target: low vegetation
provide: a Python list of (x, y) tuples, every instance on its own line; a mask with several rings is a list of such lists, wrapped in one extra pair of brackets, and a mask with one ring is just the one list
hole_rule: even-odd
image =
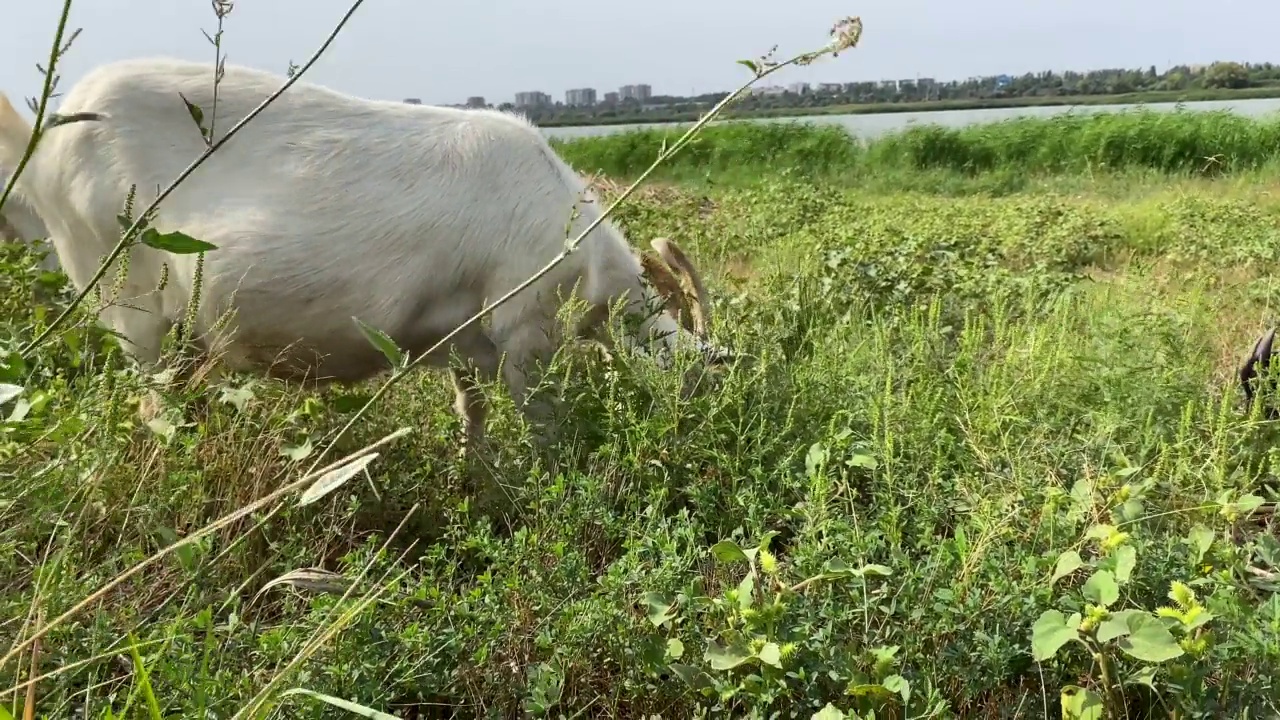
[[(1232, 372), (1280, 301), (1280, 203), (1263, 187), (1236, 182), (1233, 173), (1268, 166), (1274, 125), (1215, 116), (1137, 116), (1021, 122), (957, 131), (919, 129), (860, 149), (834, 130), (748, 125), (717, 128), (685, 150), (670, 181), (645, 191), (618, 216), (637, 244), (659, 233), (677, 238), (715, 280), (718, 338), (752, 357), (705, 391), (682, 400), (678, 379), (623, 355), (609, 364), (578, 349), (565, 350), (554, 371), (566, 400), (560, 446), (540, 452), (499, 389), (487, 461), (470, 467), (459, 457), (447, 379), (430, 373), (394, 389), (345, 444), (351, 450), (408, 427), (344, 486), (320, 498), (271, 504), (216, 529), (103, 594), (40, 641), (38, 717), (231, 717), (269, 689), (276, 717), (344, 717), (315, 692), (406, 717), (1060, 717), (1060, 704), (1082, 717), (1237, 717), (1275, 713), (1280, 652), (1280, 547), (1274, 537), (1275, 428), (1242, 412)], [(314, 394), (248, 377), (184, 392), (185, 412), (141, 427), (133, 408), (144, 388), (110, 339), (86, 319), (25, 360), (15, 353), (70, 296), (64, 276), (39, 272), (31, 252), (8, 245), (0, 262), (0, 381), (5, 383), (0, 459), (0, 626), (11, 641), (90, 596), (134, 563), (301, 476), (370, 387)], [(656, 153), (656, 133), (562, 144), (579, 169), (628, 176)], [(1002, 194), (923, 192), (929, 172), (954, 173), (951, 188), (978, 187), (998, 172), (1068, 176), (1095, 170), (1066, 191), (1029, 182)], [(13, 657), (2, 667), (5, 688), (27, 682), (31, 667)], [(900, 188), (830, 183), (882, 173), (904, 179)], [(480, 503), (473, 485), (492, 479), (503, 496)], [(1123, 167), (1172, 173), (1140, 180), (1113, 175)], [(1201, 156), (1221, 154), (1221, 171), (1200, 173)], [(5, 704), (20, 717), (25, 688)]]
[[(783, 169), (815, 179), (843, 180), (851, 184), (897, 185), (896, 189), (938, 189), (956, 178), (964, 190), (1025, 189), (1027, 183), (1066, 175), (1087, 177), (1132, 172), (1187, 176), (1209, 176), (1272, 169), (1280, 157), (1280, 117), (1252, 118), (1225, 111), (1138, 111), (1109, 113), (1073, 113), (1044, 118), (1028, 117), (956, 128), (922, 124), (862, 143), (837, 125), (796, 122), (730, 122), (712, 126), (664, 168), (668, 178), (685, 180), (708, 176), (719, 183), (729, 179), (748, 180)], [(633, 176), (649, 165), (664, 141), (675, 137), (679, 128), (655, 128), (558, 141), (558, 149), (579, 167), (616, 176)]]

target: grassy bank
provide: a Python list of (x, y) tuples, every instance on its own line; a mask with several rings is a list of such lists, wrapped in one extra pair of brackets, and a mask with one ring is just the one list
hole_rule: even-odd
[[(1261, 99), (1280, 98), (1280, 85), (1253, 88), (1231, 89), (1199, 89), (1180, 91), (1152, 91), (1105, 95), (1078, 95), (988, 98), (890, 103), (867, 103), (763, 109), (730, 109), (725, 117), (740, 119), (767, 118), (797, 118), (826, 115), (851, 115), (954, 111), (1034, 107), (1095, 106)], [(698, 119), (698, 113), (664, 113), (656, 111), (646, 113), (612, 117), (547, 119), (538, 122), (541, 127), (570, 127), (693, 122)]]
[[(1069, 114), (1048, 118), (1023, 118), (959, 128), (932, 125), (915, 127), (861, 143), (838, 126), (803, 123), (729, 123), (711, 127), (661, 170), (671, 179), (693, 179), (711, 174), (721, 180), (760, 177), (783, 170), (810, 177), (865, 182), (892, 180), (927, 182), (929, 173), (959, 176), (996, 175), (1015, 185), (1038, 176), (1091, 175), (1130, 171), (1180, 175), (1213, 175), (1260, 170), (1272, 166), (1280, 155), (1280, 117), (1250, 118), (1227, 112), (1181, 111), (1134, 111), (1098, 114)], [(557, 149), (580, 170), (624, 177), (637, 175), (653, 161), (663, 143), (679, 136), (683, 128), (641, 130), (555, 142)]]
[[(433, 373), (395, 389), (349, 443), (353, 449), (402, 426), (412, 430), (342, 488), (305, 507), (293, 497), (228, 524), (113, 589), (44, 639), (36, 697), (42, 717), (230, 717), (262, 691), (280, 703), (273, 718), (345, 718), (292, 687), (355, 701), (403, 717), (772, 717), (856, 717), (1059, 717), (1058, 698), (1106, 695), (1134, 713), (1179, 711), (1179, 717), (1263, 716), (1280, 700), (1272, 677), (1280, 662), (1280, 555), (1271, 532), (1276, 429), (1240, 414), (1231, 370), (1280, 302), (1280, 206), (1271, 195), (1224, 196), (1217, 184), (1130, 198), (1033, 193), (994, 199), (852, 192), (824, 183), (773, 178), (751, 188), (653, 189), (619, 217), (636, 242), (662, 233), (679, 239), (705, 270), (715, 291), (717, 339), (753, 356), (713, 390), (683, 401), (677, 381), (639, 360), (601, 361), (567, 352), (556, 367), (568, 404), (560, 447), (539, 452), (499, 390), (486, 465), (459, 461), (447, 381)], [(298, 477), (368, 387), (312, 395), (240, 377), (207, 392), (211, 405), (144, 428), (132, 412), (142, 381), (79, 329), (19, 363), (9, 354), (0, 379), (26, 388), (5, 403), (0, 450), (0, 626), (10, 641), (72, 607), (139, 560)], [(32, 337), (51, 315), (42, 302), (60, 279), (38, 277), (19, 249), (4, 248), (0, 327), (6, 349)], [(1074, 642), (1069, 616), (1102, 604), (1119, 614), (1086, 636), (1105, 664)], [(826, 142), (864, 163), (869, 156), (819, 132), (787, 158), (821, 160)], [(483, 517), (468, 483), (498, 482), (504, 496)], [(4, 688), (28, 677), (26, 660), (2, 667)], [(743, 554), (768, 538), (753, 567)]]

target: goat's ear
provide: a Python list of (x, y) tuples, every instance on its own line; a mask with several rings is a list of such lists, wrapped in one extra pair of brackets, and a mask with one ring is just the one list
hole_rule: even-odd
[(689, 308), (688, 299), (679, 279), (663, 259), (647, 252), (636, 251), (644, 272), (649, 281), (662, 298), (666, 311), (680, 322), (686, 330), (692, 331), (693, 318)]
[(1238, 372), (1241, 385), (1246, 397), (1246, 402), (1251, 404), (1255, 394), (1255, 382), (1268, 370), (1273, 350), (1276, 328), (1272, 328), (1257, 341), (1251, 353)]
[(651, 246), (672, 271), (684, 277), (688, 282), (693, 295), (692, 302), (687, 303), (688, 309), (692, 317), (692, 326), (686, 328), (703, 339), (708, 337), (711, 319), (709, 298), (700, 274), (696, 266), (675, 242), (665, 237), (658, 237), (651, 240)]

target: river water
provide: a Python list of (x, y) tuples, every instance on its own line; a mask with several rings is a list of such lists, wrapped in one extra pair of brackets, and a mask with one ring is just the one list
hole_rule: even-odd
[[(1069, 112), (1082, 113), (1114, 112), (1141, 107), (1152, 110), (1166, 111), (1181, 107), (1188, 110), (1203, 111), (1228, 110), (1249, 116), (1266, 115), (1280, 111), (1280, 98), (1272, 99), (1248, 99), (1232, 101), (1204, 101), (1181, 103), (1152, 103), (1141, 105), (1095, 105), (1049, 106), (847, 115), (816, 115), (797, 118), (777, 118), (753, 119), (748, 122), (802, 121), (823, 124), (839, 124), (854, 136), (865, 140), (920, 124), (935, 124), (950, 127), (957, 127), (999, 121), (1019, 117), (1048, 117)], [(654, 128), (671, 127), (675, 122), (643, 125), (623, 125), (544, 128), (543, 132), (549, 137), (568, 138), (605, 135), (640, 128)]]

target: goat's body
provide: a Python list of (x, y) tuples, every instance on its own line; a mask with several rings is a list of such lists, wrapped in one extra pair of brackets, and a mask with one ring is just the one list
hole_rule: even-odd
[[(205, 255), (200, 307), (191, 330), (233, 370), (262, 370), (284, 377), (305, 373), (315, 380), (357, 381), (387, 368), (386, 360), (361, 334), (352, 316), (385, 332), (409, 353), (420, 354), (483, 307), (526, 279), (563, 249), (567, 228), (574, 237), (603, 210), (581, 200), (586, 183), (552, 151), (536, 127), (515, 115), (361, 99), (299, 81), (233, 137), (161, 203), (154, 227), (162, 233), (177, 230), (218, 247)], [(83, 288), (119, 236), (118, 217), (131, 184), (137, 184), (135, 208), (143, 208), (206, 148), (182, 97), (201, 108), (217, 139), (280, 86), (283, 77), (228, 65), (214, 103), (211, 65), (166, 59), (114, 62), (92, 71), (69, 91), (58, 113), (98, 113), (103, 119), (59, 126), (46, 133), (18, 186), (47, 226), (65, 270), (77, 288)], [(616, 227), (605, 221), (584, 240), (582, 247), (530, 288), (493, 312), (488, 328), (475, 327), (457, 336), (455, 346), (483, 375), (494, 375), (502, 351), (510, 364), (545, 356), (554, 345), (558, 294), (578, 287), (580, 296), (597, 309), (624, 295), (634, 306), (646, 300), (639, 262)], [(193, 288), (197, 257), (136, 246), (130, 251), (128, 279), (119, 298), (138, 308), (110, 307), (104, 319), (129, 339), (129, 351), (146, 364), (159, 360), (161, 337), (184, 313)], [(11, 164), (16, 136), (9, 121), (0, 119), (0, 164)], [(518, 400), (525, 390), (522, 369), (504, 365), (504, 374)], [(646, 329), (675, 333), (676, 321), (659, 314)], [(156, 293), (164, 263), (169, 265), (168, 285)], [(216, 328), (217, 319), (233, 307), (231, 322)], [(429, 361), (440, 367), (448, 360), (443, 352)], [(570, 224), (575, 201), (582, 214)]]

